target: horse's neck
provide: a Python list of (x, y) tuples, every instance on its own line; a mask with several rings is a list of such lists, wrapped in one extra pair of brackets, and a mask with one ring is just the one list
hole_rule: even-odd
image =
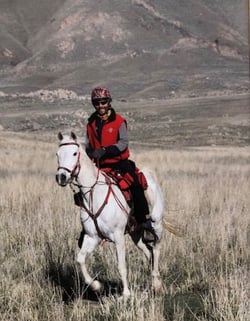
[(81, 164), (81, 168), (80, 172), (78, 176), (78, 182), (81, 186), (88, 187), (86, 188), (93, 186), (96, 182), (98, 178), (98, 181), (105, 181), (104, 177), (102, 174), (94, 164), (89, 158), (85, 152), (86, 151), (82, 151), (81, 154), (81, 158), (80, 162)]

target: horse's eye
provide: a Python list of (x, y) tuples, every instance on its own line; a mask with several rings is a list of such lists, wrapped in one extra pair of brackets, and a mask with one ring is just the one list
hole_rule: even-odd
[(72, 155), (75, 156), (77, 155), (77, 152), (76, 152)]

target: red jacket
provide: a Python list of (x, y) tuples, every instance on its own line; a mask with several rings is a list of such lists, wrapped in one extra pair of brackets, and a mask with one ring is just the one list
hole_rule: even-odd
[[(99, 117), (95, 113), (91, 116), (87, 125), (87, 133), (90, 145), (93, 150), (99, 149), (103, 147), (107, 147), (116, 144), (119, 138), (119, 129), (123, 122), (126, 122), (124, 118), (118, 114), (113, 111), (111, 115), (107, 121), (103, 125), (100, 140), (98, 139), (98, 135), (96, 127), (96, 117)], [(101, 160), (102, 165), (105, 164), (109, 164), (118, 162), (122, 160), (128, 159), (129, 155), (129, 150), (127, 147), (120, 155), (109, 158), (105, 158)]]

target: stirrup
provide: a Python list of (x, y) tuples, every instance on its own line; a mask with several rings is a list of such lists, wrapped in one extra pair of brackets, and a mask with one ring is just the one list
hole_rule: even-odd
[(147, 244), (152, 243), (155, 245), (156, 243), (159, 239), (151, 223), (153, 222), (151, 220), (147, 220), (146, 222), (142, 224), (142, 239), (143, 243)]
[(152, 243), (153, 243), (154, 246), (158, 240), (159, 239), (154, 230), (148, 230), (144, 229), (142, 233), (142, 242), (146, 244), (146, 245)]

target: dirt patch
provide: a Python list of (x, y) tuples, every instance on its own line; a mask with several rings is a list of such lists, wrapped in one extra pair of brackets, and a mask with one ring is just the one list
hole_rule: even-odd
[[(228, 96), (193, 98), (186, 98), (163, 100), (131, 101), (113, 101), (114, 108), (128, 120), (129, 137), (131, 145), (146, 148), (175, 148), (191, 146), (203, 146), (220, 145), (241, 146), (250, 145), (250, 118), (249, 95), (226, 95)], [(54, 135), (59, 131), (65, 132), (73, 130), (83, 139), (88, 116), (93, 112), (93, 108), (88, 100), (57, 100), (46, 102), (33, 97), (7, 99), (3, 97), (0, 99), (2, 112), (0, 122), (1, 130), (20, 132), (35, 132), (45, 134)]]

